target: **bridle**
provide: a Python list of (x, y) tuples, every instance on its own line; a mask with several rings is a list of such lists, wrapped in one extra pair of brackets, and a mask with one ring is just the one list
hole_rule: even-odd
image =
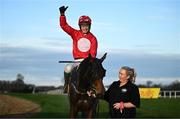
[[(83, 92), (79, 91), (73, 82), (72, 82), (68, 85), (71, 85), (76, 93), (80, 95), (88, 95), (87, 92)], [(96, 89), (92, 86), (90, 86), (90, 91), (92, 91), (94, 95), (95, 96), (88, 96), (91, 97), (96, 98), (97, 97), (96, 94)], [(68, 92), (69, 92), (69, 91), (68, 90)]]
[[(91, 91), (93, 95), (94, 96), (88, 96), (91, 97), (96, 98), (97, 96), (96, 97), (96, 92), (97, 92), (95, 87), (94, 86), (92, 77), (89, 77), (90, 79), (89, 78), (90, 82), (89, 90), (81, 91), (77, 88), (79, 84), (80, 78), (80, 73), (78, 69), (80, 68), (78, 64), (77, 70), (76, 68), (77, 74), (77, 80), (76, 78), (77, 83), (76, 81), (77, 84), (76, 84), (72, 81), (71, 80), (73, 78), (70, 78), (70, 83), (69, 85), (72, 86), (72, 87), (76, 93), (76, 94), (83, 95), (88, 95), (86, 91)], [(84, 75), (88, 75), (86, 74), (90, 73), (90, 75), (94, 75), (91, 73), (95, 73), (91, 71), (93, 69), (91, 69), (84, 74)]]

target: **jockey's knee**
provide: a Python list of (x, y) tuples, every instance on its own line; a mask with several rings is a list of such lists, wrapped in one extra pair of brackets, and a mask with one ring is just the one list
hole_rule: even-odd
[(73, 66), (71, 64), (67, 64), (64, 69), (64, 72), (67, 73), (71, 73)]

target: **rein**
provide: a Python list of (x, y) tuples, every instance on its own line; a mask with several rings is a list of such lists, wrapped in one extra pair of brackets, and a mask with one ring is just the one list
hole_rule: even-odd
[[(78, 90), (75, 85), (76, 84), (72, 83), (71, 84), (73, 87), (76, 93), (82, 95), (89, 95), (87, 93), (83, 93), (79, 91)], [(96, 93), (95, 96), (91, 96), (95, 98), (96, 98)], [(93, 91), (95, 91), (95, 89), (90, 89)], [(89, 97), (91, 97), (90, 95)]]
[(87, 93), (85, 93), (79, 92), (74, 84), (75, 83), (71, 83), (71, 84), (75, 90), (76, 93), (79, 94), (83, 95), (87, 95)]

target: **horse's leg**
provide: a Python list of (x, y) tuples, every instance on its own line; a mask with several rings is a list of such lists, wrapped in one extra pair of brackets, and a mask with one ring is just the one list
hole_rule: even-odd
[(97, 99), (95, 103), (94, 101), (94, 104), (92, 108), (92, 117), (95, 118), (97, 117), (97, 111), (96, 113), (98, 104)]
[(91, 109), (87, 111), (87, 118), (93, 118), (93, 109)]
[(73, 107), (70, 107), (70, 118), (76, 118), (78, 112), (77, 108)]
[(86, 115), (85, 111), (82, 111), (81, 114), (81, 118), (85, 118), (86, 116)]

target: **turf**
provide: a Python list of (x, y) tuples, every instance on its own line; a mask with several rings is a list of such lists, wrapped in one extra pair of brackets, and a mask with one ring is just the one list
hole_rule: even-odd
[[(35, 117), (52, 117), (50, 118), (59, 117), (68, 117), (69, 111), (69, 106), (68, 97), (64, 95), (55, 95), (37, 94), (22, 94), (15, 93), (11, 94), (8, 95), (10, 95), (22, 98), (33, 101), (41, 106), (42, 111), (32, 116)], [(180, 112), (179, 114), (180, 106), (180, 98), (175, 98), (177, 99), (171, 98), (173, 99), (165, 98), (167, 99), (160, 98), (158, 99), (141, 99), (141, 107), (137, 109), (137, 117), (150, 118), (154, 117), (157, 118), (170, 118), (174, 117), (175, 118), (180, 117)], [(99, 112), (97, 116), (103, 118), (108, 118), (109, 116), (108, 104), (106, 101), (102, 100), (100, 100), (99, 108)]]

